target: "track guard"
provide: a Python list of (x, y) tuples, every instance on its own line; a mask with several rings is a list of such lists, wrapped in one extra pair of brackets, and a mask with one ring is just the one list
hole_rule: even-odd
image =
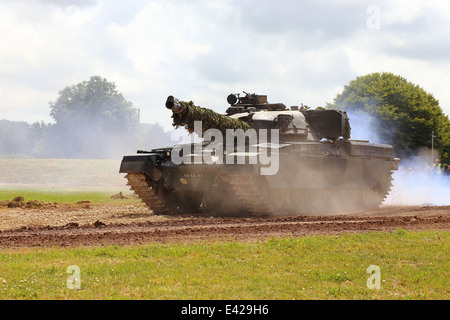
[(155, 181), (159, 181), (162, 176), (162, 174), (160, 170), (155, 167), (164, 159), (160, 154), (156, 153), (154, 154), (138, 155), (124, 156), (120, 168), (119, 173), (136, 173), (143, 172), (148, 175), (151, 179)]

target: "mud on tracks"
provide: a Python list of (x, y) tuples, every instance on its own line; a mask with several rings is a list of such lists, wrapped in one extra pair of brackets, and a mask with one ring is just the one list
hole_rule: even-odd
[(81, 206), (57, 206), (49, 208), (0, 208), (0, 248), (35, 247), (64, 247), (114, 245), (132, 245), (149, 243), (188, 242), (219, 240), (257, 241), (279, 236), (299, 236), (321, 234), (337, 234), (375, 231), (391, 232), (401, 228), (407, 230), (450, 230), (450, 206), (385, 206), (377, 210), (366, 212), (356, 212), (344, 215), (310, 216), (235, 217), (213, 217), (207, 214), (199, 216), (165, 216), (155, 215), (143, 205), (99, 205), (92, 204)]

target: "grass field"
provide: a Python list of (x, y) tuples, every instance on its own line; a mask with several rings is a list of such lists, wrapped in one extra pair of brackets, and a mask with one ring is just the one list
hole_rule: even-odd
[[(190, 244), (153, 244), (125, 247), (111, 246), (76, 248), (0, 249), (0, 299), (246, 299), (443, 299), (450, 300), (450, 231), (434, 231), (412, 232), (400, 229), (393, 233), (346, 234), (337, 236), (310, 236), (298, 238), (274, 238), (270, 241), (247, 243), (228, 240)], [(0, 200), (10, 200), (19, 195), (28, 200), (39, 200), (47, 202), (72, 203), (83, 200), (89, 200), (96, 203), (112, 203), (110, 196), (120, 191), (130, 195), (124, 176), (117, 176), (118, 162), (68, 160), (61, 162), (25, 160), (0, 160), (0, 182), (5, 183), (0, 188)], [(367, 280), (375, 276), (366, 272), (373, 264), (379, 268), (380, 289), (369, 289)], [(78, 283), (69, 281), (74, 277), (71, 270), (79, 270), (80, 288), (76, 289)], [(42, 170), (40, 175), (35, 176), (37, 170)], [(53, 164), (59, 169), (50, 169)]]
[[(112, 203), (110, 204), (118, 203), (122, 204), (137, 203), (142, 202), (137, 198), (129, 196), (133, 193), (124, 183), (124, 186), (111, 187), (90, 187), (84, 186), (61, 188), (63, 187), (33, 186), (0, 186), (0, 201), (11, 200), (18, 196), (23, 197), (25, 202), (29, 200), (35, 200), (54, 203), (65, 204), (63, 203), (72, 204), (81, 201), (88, 200), (94, 203), (105, 204)], [(119, 200), (115, 199), (111, 199), (111, 196), (120, 192), (129, 199), (123, 199)]]
[[(115, 202), (109, 197), (120, 192), (126, 195), (132, 195), (123, 174), (119, 174), (120, 161), (114, 160), (57, 159), (0, 159), (0, 201), (11, 200), (20, 195), (26, 200), (37, 200), (46, 202), (73, 203), (84, 200), (89, 200), (96, 203), (106, 203)], [(129, 202), (136, 202), (135, 198)]]
[[(0, 299), (237, 299), (394, 299), (450, 299), (450, 262), (448, 258), (450, 232), (408, 232), (401, 229), (394, 233), (345, 234), (338, 236), (311, 236), (299, 238), (275, 238), (269, 241), (254, 243), (241, 243), (232, 241), (208, 242), (197, 244), (151, 244), (143, 246), (123, 247), (112, 246), (92, 248), (64, 249), (59, 248), (2, 250), (0, 254)], [(367, 268), (375, 264), (379, 269), (380, 289), (369, 289), (367, 282), (371, 274), (367, 273)], [(79, 282), (70, 281), (78, 274)]]

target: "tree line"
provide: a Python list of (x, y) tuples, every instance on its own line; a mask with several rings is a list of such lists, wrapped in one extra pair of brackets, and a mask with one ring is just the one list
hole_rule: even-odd
[[(160, 125), (139, 123), (138, 109), (118, 91), (115, 84), (99, 76), (92, 76), (89, 80), (63, 88), (54, 102), (50, 102), (50, 114), (55, 122), (51, 124), (40, 122), (31, 123), (0, 120), (0, 157), (73, 158), (120, 158), (126, 153), (133, 153), (138, 149), (153, 148), (172, 144), (169, 133), (164, 131)], [(354, 115), (365, 114), (376, 120), (377, 125), (375, 129), (380, 140), (379, 142), (393, 145), (396, 155), (401, 158), (413, 157), (424, 148), (433, 149), (435, 158), (439, 158), (442, 164), (450, 164), (450, 122), (448, 116), (444, 114), (437, 99), (418, 85), (412, 83), (400, 76), (385, 72), (370, 74), (358, 77), (345, 85), (343, 91), (337, 95), (332, 103), (328, 103), (325, 107), (345, 111)]]
[(50, 114), (55, 123), (38, 122), (31, 124), (19, 121), (0, 120), (0, 157), (62, 158), (119, 159), (126, 153), (135, 153), (137, 149), (146, 149), (170, 143), (170, 134), (164, 131), (163, 127), (157, 124), (147, 124), (139, 122), (138, 111), (131, 102), (126, 100), (117, 89), (115, 84), (99, 76), (93, 76), (88, 80), (74, 85), (68, 86), (61, 90), (56, 101), (50, 103)]
[[(397, 157), (404, 158), (415, 156), (425, 148), (434, 151), (434, 159), (430, 159), (430, 166), (434, 163), (435, 159), (440, 159), (441, 163), (450, 164), (450, 122), (448, 116), (444, 114), (437, 99), (418, 85), (411, 82), (400, 76), (387, 72), (382, 73), (374, 73), (358, 77), (344, 86), (343, 92), (335, 97), (333, 103), (329, 103), (327, 107), (341, 110), (355, 114), (366, 114), (374, 119), (376, 124), (375, 129), (381, 143), (393, 145)], [(367, 131), (369, 126), (367, 122)]]

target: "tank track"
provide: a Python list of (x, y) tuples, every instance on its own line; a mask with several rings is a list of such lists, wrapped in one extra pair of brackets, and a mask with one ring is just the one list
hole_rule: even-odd
[(244, 208), (249, 214), (254, 216), (269, 215), (273, 215), (274, 213), (273, 209), (266, 201), (254, 179), (253, 175), (236, 175), (229, 174), (220, 176), (229, 183), (230, 186), (235, 195), (241, 202)]
[(392, 181), (395, 179), (391, 176), (393, 175), (393, 171), (391, 169), (386, 175), (383, 180), (378, 183), (374, 188), (380, 195), (381, 196), (381, 200), (380, 204), (383, 203), (389, 194), (393, 185)]
[(378, 209), (383, 203), (388, 196), (391, 190), (393, 178), (392, 175), (392, 171), (388, 171), (374, 186), (365, 188), (351, 189), (345, 189), (341, 190), (341, 195), (344, 200), (342, 203), (347, 205), (350, 204), (350, 207), (344, 207), (348, 210), (344, 210), (344, 212), (372, 210)]
[[(261, 190), (260, 186), (253, 175), (244, 175), (222, 174), (221, 178), (228, 183), (232, 193), (237, 198), (248, 215), (254, 216), (297, 214), (291, 210), (276, 211), (267, 201)], [(167, 215), (174, 214), (159, 198), (152, 185), (151, 179), (143, 173), (130, 173), (125, 176), (128, 180), (127, 184), (154, 213), (158, 215)], [(371, 190), (376, 192), (376, 196), (373, 194), (368, 198), (364, 190), (359, 189), (353, 194), (349, 200), (356, 198), (365, 199), (365, 203), (358, 209), (372, 209), (377, 207), (382, 204), (388, 195), (391, 189), (393, 180), (391, 171), (386, 174), (384, 178), (375, 185)], [(342, 190), (346, 193), (348, 191)]]
[(125, 177), (128, 181), (127, 185), (130, 186), (130, 190), (133, 190), (146, 205), (157, 215), (168, 214), (170, 213), (168, 209), (159, 199), (153, 187), (152, 188), (152, 183), (149, 177), (143, 173), (128, 173)]
[[(248, 213), (253, 216), (270, 215), (300, 214), (292, 207), (275, 210), (268, 202), (262, 193), (259, 185), (256, 181), (254, 176), (250, 175), (222, 175), (223, 179), (228, 182), (234, 194), (240, 201), (243, 206)], [(349, 190), (341, 190), (342, 194), (351, 197), (346, 200), (351, 202), (355, 199), (363, 199), (363, 203), (360, 203), (358, 207), (353, 209), (361, 210), (374, 209), (379, 207), (387, 197), (393, 184), (392, 171), (390, 171), (370, 190), (358, 189), (348, 194)], [(326, 200), (323, 197), (323, 190), (318, 193), (312, 193), (309, 195), (311, 199), (318, 199), (323, 198), (322, 203)], [(311, 207), (302, 213), (305, 214), (318, 214)], [(325, 213), (329, 210), (333, 211), (334, 207), (326, 207)], [(369, 195), (367, 197), (367, 191)], [(333, 192), (333, 190), (328, 191)]]

